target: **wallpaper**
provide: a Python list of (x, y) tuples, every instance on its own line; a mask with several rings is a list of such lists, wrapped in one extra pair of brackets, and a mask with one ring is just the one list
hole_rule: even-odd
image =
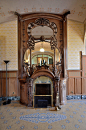
[(68, 46), (68, 69), (80, 69), (80, 51), (82, 51), (83, 56), (85, 53), (84, 37), (84, 24), (83, 23), (70, 20), (68, 20), (67, 25), (68, 23), (68, 28), (67, 33), (68, 31), (68, 37), (67, 41), (68, 45), (67, 48)]
[(13, 21), (7, 22), (6, 23), (0, 24), (0, 70), (5, 70), (6, 68), (6, 66), (3, 60), (8, 60), (10, 61), (7, 66), (8, 70), (18, 70), (18, 54), (17, 49), (18, 49), (17, 45), (18, 47), (17, 42), (18, 44), (17, 39), (18, 39), (17, 36), (17, 20)]

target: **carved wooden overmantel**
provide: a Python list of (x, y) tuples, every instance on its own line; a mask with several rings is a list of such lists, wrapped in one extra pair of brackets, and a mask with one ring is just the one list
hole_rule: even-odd
[[(51, 48), (54, 49), (53, 47), (57, 47), (61, 55), (62, 65), (62, 73), (64, 78), (66, 76), (67, 60), (67, 21), (66, 17), (69, 12), (62, 15), (47, 13), (35, 13), (23, 14), (19, 14), (16, 12), (14, 13), (17, 15), (18, 15), (18, 65), (19, 75), (22, 75), (23, 74), (24, 58), (25, 51), (29, 48), (30, 50), (33, 49), (34, 49), (34, 44), (35, 46), (34, 40), (36, 40), (32, 37), (31, 32), (31, 30), (36, 26), (41, 26), (39, 25), (46, 26), (47, 26), (53, 29), (54, 33), (54, 35), (50, 40)], [(43, 41), (43, 38), (42, 39)]]

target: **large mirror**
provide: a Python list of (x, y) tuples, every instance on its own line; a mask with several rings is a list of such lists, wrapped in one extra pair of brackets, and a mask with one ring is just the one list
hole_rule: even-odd
[[(51, 49), (51, 45), (50, 41), (53, 36), (54, 38), (54, 33), (52, 29), (53, 28), (51, 28), (47, 26), (38, 26), (34, 27), (31, 31), (31, 34), (34, 39), (34, 49), (31, 49), (31, 65), (35, 70), (36, 66), (40, 66), (45, 65), (49, 66), (50, 70), (51, 69), (59, 62), (60, 62), (60, 54), (58, 49), (57, 48), (56, 46), (55, 48), (55, 52), (54, 49)], [(26, 63), (30, 64), (30, 49), (28, 49), (25, 54), (24, 57), (25, 63), (28, 62)], [(42, 40), (39, 38), (41, 37), (43, 36), (44, 39)]]

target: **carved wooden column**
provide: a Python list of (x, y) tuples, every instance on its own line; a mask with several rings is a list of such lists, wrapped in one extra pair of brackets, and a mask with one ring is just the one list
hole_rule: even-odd
[[(60, 98), (60, 94), (59, 90), (60, 86), (59, 87), (60, 81), (59, 77), (55, 77), (55, 103), (56, 105), (56, 101), (57, 91), (59, 94), (59, 100)], [(60, 103), (60, 100), (59, 101)]]
[(60, 98), (60, 104), (63, 105), (66, 103), (66, 78), (61, 78), (59, 84), (60, 82), (59, 89), (59, 93), (60, 95), (59, 94)]
[(27, 92), (28, 92), (26, 80), (26, 78), (20, 79), (22, 78), (19, 79), (20, 83), (20, 102), (26, 105), (28, 105), (28, 96)]
[(63, 21), (63, 33), (64, 45), (64, 58), (63, 56), (64, 60), (64, 78), (67, 77), (67, 19), (66, 17)]
[(32, 67), (32, 63), (31, 56), (31, 48), (30, 50), (30, 69)]
[(33, 99), (32, 88), (33, 84), (32, 86), (33, 81), (34, 80), (28, 77), (27, 79), (27, 83), (28, 93), (28, 106), (31, 107), (33, 106), (32, 102), (33, 104)]
[(55, 73), (55, 67), (56, 69), (55, 62), (55, 47), (54, 50), (54, 75)]

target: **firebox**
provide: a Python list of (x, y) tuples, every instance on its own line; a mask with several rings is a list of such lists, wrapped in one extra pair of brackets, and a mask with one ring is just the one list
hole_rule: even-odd
[(51, 84), (43, 83), (39, 84), (35, 84), (35, 89), (34, 102), (34, 107), (37, 108), (46, 108), (47, 106), (51, 106), (52, 95), (51, 94)]

